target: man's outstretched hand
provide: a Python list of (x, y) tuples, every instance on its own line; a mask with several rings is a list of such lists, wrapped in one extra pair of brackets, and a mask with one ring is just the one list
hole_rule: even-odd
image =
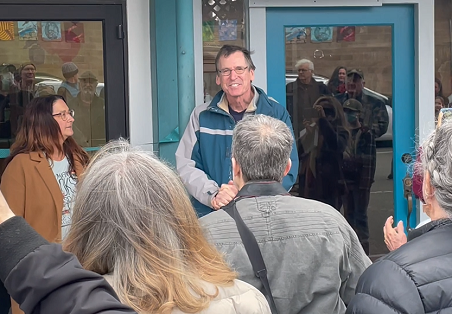
[(222, 184), (217, 194), (212, 200), (212, 209), (217, 210), (225, 206), (231, 202), (236, 196), (238, 192), (238, 190), (233, 181), (229, 181), (228, 184)]

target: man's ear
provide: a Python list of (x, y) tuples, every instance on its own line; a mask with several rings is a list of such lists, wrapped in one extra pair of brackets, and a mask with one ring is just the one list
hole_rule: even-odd
[(236, 158), (232, 158), (232, 168), (233, 176), (236, 177), (240, 177), (241, 173), (241, 171), (240, 167), (235, 159)]
[(216, 78), (216, 84), (220, 86), (221, 85), (221, 81), (219, 75), (219, 74), (217, 71)]
[(290, 170), (292, 165), (292, 163), (290, 159), (289, 159), (285, 169), (284, 172), (284, 176), (286, 176)]

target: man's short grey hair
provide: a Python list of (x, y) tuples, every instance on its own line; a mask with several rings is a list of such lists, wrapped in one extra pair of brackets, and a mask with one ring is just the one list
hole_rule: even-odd
[[(422, 150), (420, 154), (421, 158), (421, 169), (417, 167), (416, 171), (419, 171), (422, 176), (426, 170), (429, 173), (431, 186), (434, 188), (434, 195), (440, 206), (452, 217), (452, 120), (445, 122), (428, 136), (421, 147)], [(429, 196), (424, 195), (424, 199)]]
[(298, 69), (299, 69), (301, 65), (306, 64), (310, 65), (309, 66), (309, 69), (313, 71), (314, 71), (314, 66), (313, 62), (308, 59), (302, 59), (298, 61), (297, 61), (295, 65), (295, 70), (298, 71)]
[(280, 120), (261, 114), (246, 117), (237, 124), (233, 132), (232, 149), (232, 157), (236, 160), (242, 171), (244, 181), (269, 180), (281, 182), (284, 176), (284, 171), (289, 160), (294, 139), (291, 131), (287, 125)]

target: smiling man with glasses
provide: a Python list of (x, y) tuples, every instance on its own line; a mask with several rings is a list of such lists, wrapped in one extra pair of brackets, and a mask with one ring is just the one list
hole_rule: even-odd
[[(289, 113), (278, 103), (266, 95), (264, 91), (253, 85), (255, 67), (248, 50), (242, 47), (230, 45), (224, 45), (217, 54), (215, 62), (217, 75), (216, 82), (222, 89), (210, 102), (196, 107), (191, 115), (190, 120), (178, 147), (176, 154), (177, 169), (183, 182), (194, 200), (194, 206), (199, 216), (203, 216), (228, 204), (237, 194), (237, 188), (232, 182), (231, 147), (233, 130), (237, 122), (247, 115), (260, 114), (268, 115), (283, 121), (292, 129)], [(295, 143), (291, 155), (292, 167), (283, 181), (284, 187), (289, 191), (295, 181), (298, 171), (298, 158)]]

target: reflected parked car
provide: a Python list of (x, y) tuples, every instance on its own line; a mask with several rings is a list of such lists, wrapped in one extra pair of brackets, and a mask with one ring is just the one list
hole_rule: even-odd
[[(375, 140), (378, 141), (392, 141), (393, 138), (392, 133), (392, 100), (386, 96), (377, 92), (372, 90), (365, 87), (363, 93), (370, 97), (376, 98), (384, 102), (388, 113), (389, 119), (389, 123), (388, 127), (387, 132), (380, 137)], [(298, 75), (295, 73), (286, 73), (286, 84), (293, 82), (297, 79)], [(329, 79), (326, 77), (318, 75), (313, 75), (313, 77), (317, 82), (321, 82), (327, 85)]]
[[(46, 86), (50, 86), (54, 88), (55, 94), (58, 90), (58, 89), (63, 81), (59, 78), (54, 76), (41, 73), (37, 73), (35, 77), (35, 81), (37, 86), (45, 87)], [(96, 88), (96, 95), (99, 96), (101, 91), (104, 86), (104, 83), (99, 82)]]

